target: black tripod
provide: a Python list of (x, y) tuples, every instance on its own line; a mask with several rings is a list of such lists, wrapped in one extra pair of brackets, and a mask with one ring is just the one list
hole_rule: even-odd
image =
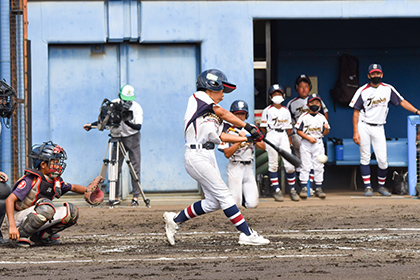
[[(101, 170), (100, 175), (105, 178), (108, 167), (109, 166), (108, 178), (109, 184), (109, 204), (110, 208), (113, 208), (116, 197), (116, 190), (118, 178), (119, 151), (121, 150), (121, 152), (129, 168), (132, 177), (138, 185), (141, 194), (143, 199), (146, 206), (150, 208), (150, 200), (146, 198), (146, 197), (141, 187), (138, 177), (130, 160), (128, 156), (125, 148), (121, 140), (121, 131), (119, 127), (112, 127), (110, 130), (110, 139), (109, 139)], [(111, 144), (112, 144), (112, 148), (110, 149)]]

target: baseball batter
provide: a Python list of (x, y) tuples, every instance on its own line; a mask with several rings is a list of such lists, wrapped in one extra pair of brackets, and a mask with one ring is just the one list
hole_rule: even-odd
[[(170, 212), (165, 212), (163, 216), (165, 223), (165, 228), (167, 239), (170, 245), (175, 245), (175, 234), (180, 224), (195, 217), (221, 209), (228, 218), (241, 233), (239, 237), (239, 244), (250, 245), (261, 245), (268, 244), (269, 240), (264, 238), (249, 227), (238, 208), (229, 189), (222, 179), (217, 164), (214, 151), (215, 145), (224, 142), (246, 142), (261, 141), (264, 136), (256, 127), (244, 122), (236, 117), (230, 112), (222, 108), (218, 103), (223, 100), (224, 92), (229, 93), (237, 87), (228, 81), (224, 73), (214, 68), (203, 72), (197, 77), (197, 91), (189, 99), (184, 119), (185, 135), (185, 153), (184, 160), (187, 173), (195, 179), (202, 187), (205, 199), (196, 202), (178, 213)], [(232, 135), (225, 133), (223, 120), (239, 128), (243, 127), (252, 135), (249, 137)]]
[(373, 191), (371, 185), (370, 161), (371, 157), (371, 144), (375, 153), (378, 164), (378, 170), (377, 174), (378, 180), (378, 192), (384, 196), (391, 196), (391, 193), (385, 187), (385, 183), (388, 171), (387, 152), (386, 140), (384, 126), (389, 108), (389, 103), (395, 106), (400, 105), (405, 109), (416, 114), (420, 114), (418, 110), (401, 96), (394, 87), (381, 81), (383, 74), (382, 68), (380, 64), (371, 64), (368, 68), (368, 77), (370, 82), (364, 85), (357, 90), (349, 105), (354, 109), (353, 116), (353, 141), (359, 146), (360, 152), (360, 168), (365, 188), (364, 196), (373, 196)]
[[(306, 186), (309, 179), (309, 172), (314, 169), (315, 196), (324, 199), (326, 196), (322, 189), (324, 169), (324, 164), (318, 161), (317, 158), (320, 155), (324, 155), (325, 151), (322, 138), (329, 133), (330, 128), (327, 120), (323, 114), (319, 113), (322, 105), (322, 101), (320, 97), (314, 94), (308, 99), (308, 105), (309, 111), (300, 116), (295, 126), (297, 130), (297, 134), (302, 138), (300, 148), (300, 154), (302, 163), (299, 178), (303, 190)], [(301, 197), (307, 198), (307, 193), (303, 191)]]
[[(292, 122), (291, 115), (288, 109), (280, 104), (284, 101), (285, 93), (284, 89), (280, 84), (273, 84), (270, 88), (268, 92), (273, 103), (263, 110), (260, 128), (266, 135), (266, 139), (287, 152), (291, 153), (291, 143), (288, 135), (290, 135), (292, 127)], [(268, 168), (270, 180), (274, 191), (274, 199), (277, 201), (283, 201), (282, 192), (279, 185), (278, 174), (278, 153), (275, 149), (268, 145), (266, 145), (266, 149), (268, 156)], [(293, 201), (299, 201), (300, 199), (295, 189), (295, 168), (293, 165), (283, 158), (283, 162), (286, 173), (287, 182), (290, 196)]]
[[(259, 198), (259, 194), (257, 184), (255, 178), (253, 166), (254, 154), (254, 145), (255, 144), (249, 142), (233, 143), (224, 142), (219, 145), (218, 149), (223, 152), (229, 160), (227, 167), (228, 186), (232, 193), (234, 199), (238, 208), (242, 205), (247, 208), (254, 208), (258, 206)], [(231, 104), (230, 111), (241, 120), (244, 121), (248, 118), (249, 112), (248, 106), (246, 102), (242, 100), (236, 100)], [(229, 125), (227, 133), (246, 137), (247, 131), (243, 128), (239, 130), (234, 126)], [(255, 145), (258, 149), (264, 150), (265, 146), (264, 142), (257, 142)]]

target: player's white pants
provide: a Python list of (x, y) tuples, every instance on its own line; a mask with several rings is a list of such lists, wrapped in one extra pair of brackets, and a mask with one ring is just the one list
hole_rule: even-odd
[(204, 193), (205, 198), (202, 202), (203, 211), (207, 213), (220, 209), (224, 210), (236, 204), (235, 203), (231, 192), (221, 177), (219, 169), (215, 157), (214, 150), (196, 149), (191, 149), (186, 147), (184, 158), (184, 162), (187, 173), (200, 183)]
[(246, 208), (254, 208), (258, 206), (259, 198), (258, 188), (256, 182), (254, 174), (253, 165), (251, 164), (244, 164), (237, 162), (229, 161), (227, 168), (228, 186), (232, 193), (234, 199), (238, 208), (242, 205), (242, 199), (244, 198)]
[(369, 165), (371, 158), (371, 144), (375, 153), (375, 154), (379, 169), (384, 169), (388, 168), (387, 155), (387, 149), (385, 133), (383, 125), (379, 126), (371, 126), (359, 120), (358, 125), (358, 129), (360, 137), (360, 146), (359, 144), (360, 152), (360, 163), (363, 165)]
[(317, 140), (317, 142), (313, 144), (306, 139), (302, 139), (300, 147), (301, 161), (302, 161), (301, 170), (299, 177), (300, 182), (307, 182), (309, 179), (309, 173), (312, 168), (314, 171), (314, 181), (319, 184), (323, 182), (324, 164), (320, 163), (316, 158), (317, 156), (325, 153), (323, 142), (322, 138)]
[[(66, 206), (56, 206), (54, 205), (56, 212), (53, 217), (53, 221), (52, 219), (51, 222), (46, 222), (43, 226), (39, 228), (37, 232), (40, 232), (59, 223), (68, 215), (67, 208)], [(35, 206), (32, 206), (28, 208), (20, 211), (15, 210), (14, 215), (15, 223), (17, 228), (20, 226), (25, 219), (27, 215), (34, 211)]]
[[(275, 145), (288, 152), (291, 153), (290, 144), (287, 133), (285, 132), (279, 132), (272, 130), (267, 133), (266, 138), (268, 140)], [(268, 166), (269, 164), (268, 170), (271, 172), (278, 172), (278, 154), (276, 150), (270, 146), (266, 144), (266, 149), (268, 157)], [(283, 159), (284, 166), (287, 173), (291, 173), (295, 171), (295, 169), (293, 165), (287, 161), (288, 160)]]

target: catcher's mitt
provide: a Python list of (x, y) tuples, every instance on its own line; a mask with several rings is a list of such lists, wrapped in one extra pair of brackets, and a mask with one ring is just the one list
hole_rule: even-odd
[(104, 178), (103, 177), (99, 175), (88, 185), (85, 192), (84, 197), (87, 203), (88, 203), (95, 206), (99, 205), (104, 199), (104, 194), (102, 190), (100, 189), (101, 185), (104, 180)]

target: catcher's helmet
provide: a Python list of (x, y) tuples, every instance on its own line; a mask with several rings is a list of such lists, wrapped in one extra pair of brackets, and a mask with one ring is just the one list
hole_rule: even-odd
[(246, 113), (246, 118), (248, 118), (249, 112), (248, 105), (245, 101), (241, 100), (237, 100), (232, 103), (230, 108), (230, 112), (234, 113), (238, 112), (242, 112)]
[(284, 97), (285, 93), (285, 89), (279, 84), (274, 84), (269, 88), (268, 93), (270, 97), (274, 92), (281, 92)]
[(16, 106), (16, 102), (14, 101), (13, 96), (16, 96), (16, 93), (14, 89), (5, 82), (5, 80), (0, 80), (0, 117), (4, 118), (8, 118), (10, 119)]
[(298, 76), (295, 81), (295, 88), (297, 92), (298, 88), (298, 85), (303, 81), (309, 84), (310, 90), (312, 89), (312, 84), (310, 78), (304, 74), (302, 74)]
[[(32, 147), (32, 151), (29, 155), (30, 158), (32, 158), (33, 168), (38, 169), (42, 162), (48, 162), (50, 169), (50, 175), (53, 177), (57, 177), (63, 173), (66, 166), (65, 160), (68, 158), (64, 149), (51, 141), (49, 141), (41, 144), (37, 144)], [(58, 160), (58, 162), (55, 162), (54, 165), (59, 167), (53, 168), (50, 164), (50, 160)]]
[(120, 90), (120, 92), (119, 94), (121, 99), (125, 101), (131, 101), (135, 100), (134, 89), (132, 86), (127, 84), (128, 85), (124, 85)]
[(223, 92), (228, 93), (229, 93), (236, 89), (236, 85), (229, 83), (227, 78), (225, 74), (219, 70), (215, 69), (204, 70), (197, 78), (196, 86), (197, 84), (197, 90), (206, 90), (206, 89), (214, 91), (219, 91), (223, 89)]

